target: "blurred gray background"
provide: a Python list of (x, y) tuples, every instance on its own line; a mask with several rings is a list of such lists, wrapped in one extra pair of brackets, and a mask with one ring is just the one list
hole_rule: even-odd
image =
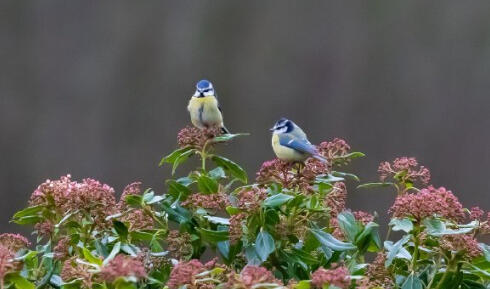
[[(480, 1), (166, 1), (12, 1), (0, 2), (0, 231), (23, 231), (21, 227), (8, 223), (9, 216), (26, 205), (29, 196), (39, 183), (69, 173), (76, 179), (93, 177), (111, 185), (119, 192), (128, 183), (139, 180), (161, 193), (165, 192), (163, 182), (170, 174), (169, 168), (157, 168), (160, 157), (176, 148), (176, 132), (190, 122), (185, 108), (198, 79), (207, 78), (214, 82), (223, 108), (227, 127), (236, 132), (251, 132), (251, 136), (239, 139), (221, 149), (221, 153), (244, 165), (252, 179), (263, 161), (273, 158), (268, 128), (281, 116), (287, 116), (303, 127), (315, 143), (338, 136), (346, 139), (354, 149), (365, 152), (367, 157), (354, 163), (351, 169), (365, 181), (377, 180), (377, 163), (399, 156), (414, 156), (432, 170), (434, 184), (452, 189), (467, 207), (478, 205), (490, 210), (488, 177), (490, 164), (490, 80), (490, 1)], [(357, 191), (351, 186), (349, 204), (352, 208), (378, 212), (384, 220), (394, 195), (390, 190)]]

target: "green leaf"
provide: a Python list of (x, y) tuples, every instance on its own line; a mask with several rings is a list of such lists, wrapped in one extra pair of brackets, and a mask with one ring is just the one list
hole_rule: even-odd
[(417, 277), (416, 277), (413, 272), (405, 281), (402, 286), (401, 289), (423, 289), (424, 287), (423, 282)]
[(227, 206), (226, 209), (227, 212), (230, 216), (235, 215), (241, 212), (242, 211), (238, 208), (230, 206)]
[(119, 236), (121, 239), (126, 240), (128, 235), (128, 229), (125, 224), (119, 221), (115, 220), (113, 222), (114, 228), (116, 232)]
[(379, 225), (373, 222), (369, 222), (364, 228), (362, 232), (356, 237), (355, 243), (361, 252), (366, 252), (364, 251), (368, 250), (370, 245), (375, 246), (375, 248), (380, 249), (382, 246), (380, 238), (378, 233)]
[(387, 257), (385, 262), (385, 266), (388, 267), (390, 266), (395, 258), (400, 252), (403, 247), (403, 245), (407, 243), (410, 239), (410, 235), (405, 235), (398, 241), (395, 244), (391, 245), (393, 243), (389, 241), (385, 241), (385, 248), (386, 248), (388, 252)]
[(183, 154), (193, 149), (190, 147), (185, 147), (176, 150), (169, 155), (166, 156), (162, 158), (159, 164), (159, 166), (161, 166), (166, 163), (168, 163), (172, 164)]
[(199, 191), (204, 194), (210, 194), (217, 193), (219, 188), (217, 181), (211, 178), (206, 175), (202, 175), (197, 179)]
[(311, 281), (309, 280), (304, 280), (300, 281), (292, 287), (295, 289), (310, 289), (311, 287)]
[(192, 217), (189, 211), (184, 208), (183, 208), (178, 205), (174, 206), (169, 204), (165, 202), (162, 202), (161, 205), (163, 209), (168, 215), (169, 219), (176, 222), (180, 224), (188, 223), (190, 222)]
[(474, 230), (476, 228), (469, 226), (463, 226), (458, 229), (447, 229), (446, 224), (442, 221), (438, 219), (432, 218), (428, 219), (425, 219), (423, 222), (427, 229), (427, 233), (430, 235), (434, 236), (438, 236), (456, 234), (465, 234), (470, 232)]
[(114, 283), (115, 289), (135, 289), (137, 288), (136, 285), (125, 278), (121, 277), (120, 277), (114, 281)]
[(388, 182), (374, 182), (372, 183), (368, 183), (362, 184), (358, 186), (357, 185), (357, 189), (365, 189), (374, 188), (385, 187), (394, 186), (394, 183)]
[(395, 231), (403, 231), (407, 233), (410, 233), (413, 229), (413, 224), (411, 220), (407, 218), (399, 219), (401, 218), (395, 218), (390, 221), (389, 225), (392, 226), (392, 230)]
[(102, 260), (99, 258), (94, 256), (87, 248), (83, 247), (82, 249), (84, 257), (86, 260), (93, 264), (102, 265)]
[(350, 243), (344, 242), (341, 241), (335, 238), (330, 234), (318, 229), (311, 229), (311, 231), (315, 237), (320, 243), (323, 247), (330, 249), (334, 251), (345, 251), (357, 249), (357, 247)]
[(25, 216), (15, 219), (13, 219), (13, 222), (20, 225), (35, 224), (40, 222), (43, 221), (43, 218), (39, 216)]
[(217, 180), (226, 178), (226, 175), (224, 169), (221, 167), (216, 167), (216, 168), (210, 171), (209, 172), (208, 174), (212, 179)]
[(248, 245), (250, 246), (245, 247), (245, 256), (249, 265), (260, 265), (262, 262), (256, 251), (256, 248), (252, 245)]
[(117, 242), (113, 247), (110, 254), (107, 257), (102, 263), (104, 265), (108, 264), (120, 251), (121, 249), (121, 242)]
[(168, 187), (168, 194), (174, 198), (175, 199), (185, 199), (192, 193), (190, 189), (186, 186), (174, 180), (167, 180), (166, 183)]
[(216, 165), (221, 167), (227, 172), (235, 178), (236, 178), (245, 184), (248, 182), (248, 178), (246, 173), (244, 169), (234, 162), (226, 158), (219, 156), (214, 155), (212, 158)]
[(30, 224), (35, 224), (39, 222), (43, 221), (43, 216), (42, 218), (41, 213), (45, 207), (43, 206), (45, 205), (39, 205), (37, 206), (33, 206), (22, 210), (15, 213), (12, 219), (12, 221), (16, 223), (17, 224), (23, 225)]
[(264, 202), (264, 206), (271, 207), (278, 207), (284, 204), (290, 200), (294, 198), (293, 196), (281, 193), (274, 195), (267, 198)]
[(323, 176), (325, 175), (319, 176), (316, 178), (316, 182), (327, 183), (333, 183), (341, 181), (342, 181), (346, 180), (342, 177), (335, 176), (331, 174), (327, 174), (329, 175)]
[(215, 244), (219, 242), (228, 240), (228, 231), (216, 231), (202, 228), (198, 228), (196, 229), (200, 232), (201, 238), (201, 239), (212, 244)]
[(219, 136), (215, 137), (210, 141), (215, 143), (220, 142), (226, 142), (231, 140), (237, 137), (241, 136), (245, 136), (250, 135), (247, 133), (239, 133), (235, 134), (226, 134)]
[(36, 206), (32, 206), (24, 209), (15, 213), (13, 217), (14, 220), (17, 219), (28, 216), (33, 216), (40, 212), (44, 209), (44, 205), (40, 205)]
[(228, 218), (225, 218), (214, 216), (205, 215), (204, 218), (205, 218), (210, 222), (216, 224), (225, 225), (229, 225), (230, 223)]
[(344, 178), (344, 179), (348, 177), (353, 179), (354, 180), (358, 182), (360, 181), (359, 177), (356, 176), (356, 175), (349, 173), (336, 171), (332, 171), (331, 173), (333, 176), (340, 177)]
[(190, 156), (196, 152), (196, 150), (192, 149), (180, 154), (173, 163), (172, 170), (172, 175), (174, 175), (176, 170), (180, 164), (186, 161)]
[(350, 242), (355, 242), (356, 236), (360, 233), (362, 228), (361, 227), (356, 220), (354, 216), (351, 212), (347, 211), (344, 211), (339, 214), (337, 218), (339, 226), (342, 231)]
[(141, 207), (141, 206), (143, 202), (143, 197), (140, 195), (126, 195), (125, 197), (125, 201), (129, 206), (137, 208)]
[(490, 246), (486, 244), (482, 243), (479, 243), (480, 247), (482, 250), (484, 254), (485, 260), (488, 262), (490, 262)]
[(132, 240), (147, 241), (148, 241), (152, 240), (153, 236), (153, 234), (152, 232), (142, 231), (131, 231), (130, 234)]
[(257, 236), (256, 240), (255, 241), (255, 246), (257, 254), (262, 262), (265, 262), (270, 254), (275, 251), (275, 245), (274, 240), (270, 234), (266, 231), (261, 231)]
[(487, 289), (487, 287), (480, 283), (472, 280), (466, 279), (462, 280), (461, 289)]
[(162, 195), (156, 195), (154, 196), (150, 199), (146, 201), (146, 204), (151, 205), (157, 203), (158, 203), (166, 198)]
[(18, 273), (10, 273), (12, 274), (8, 274), (5, 278), (6, 281), (13, 283), (16, 289), (35, 289), (35, 285), (31, 282), (29, 281)]
[(347, 162), (357, 158), (364, 157), (365, 155), (364, 153), (360, 152), (353, 152), (348, 154), (340, 156), (334, 158), (333, 161), (336, 164), (343, 164)]
[(55, 286), (57, 287), (61, 287), (63, 285), (63, 281), (59, 275), (57, 275), (53, 274), (50, 279), (49, 282), (50, 284)]

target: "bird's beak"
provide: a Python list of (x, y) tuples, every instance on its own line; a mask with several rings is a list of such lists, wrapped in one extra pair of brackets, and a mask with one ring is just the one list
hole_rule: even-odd
[(275, 126), (273, 127), (268, 130), (273, 131), (277, 128)]

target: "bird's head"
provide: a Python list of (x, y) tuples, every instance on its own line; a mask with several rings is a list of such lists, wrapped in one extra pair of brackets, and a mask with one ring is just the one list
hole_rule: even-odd
[(270, 130), (274, 133), (280, 134), (283, 133), (287, 133), (291, 132), (294, 128), (294, 123), (291, 121), (285, 118), (280, 118)]
[(207, 80), (201, 80), (197, 82), (196, 86), (196, 90), (194, 96), (196, 97), (200, 97), (211, 96), (215, 95), (215, 92), (213, 86), (211, 82)]

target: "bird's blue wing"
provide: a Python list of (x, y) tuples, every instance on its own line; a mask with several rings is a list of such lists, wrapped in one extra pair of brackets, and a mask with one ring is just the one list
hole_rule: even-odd
[(289, 135), (280, 135), (279, 137), (279, 141), (280, 145), (296, 150), (302, 153), (308, 153), (306, 154), (316, 155), (317, 151), (316, 147), (311, 144), (307, 139), (302, 139)]

